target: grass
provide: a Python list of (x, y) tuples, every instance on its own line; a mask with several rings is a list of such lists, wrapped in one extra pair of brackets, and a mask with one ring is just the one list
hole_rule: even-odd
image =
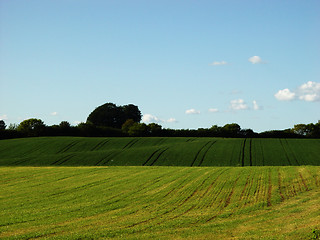
[(227, 138), (85, 138), (63, 137), (53, 137), (51, 138), (37, 138), (4, 140), (0, 141), (0, 166), (194, 166), (281, 166), (320, 165), (320, 139), (245, 139), (241, 138), (237, 139)]
[(317, 239), (320, 227), (320, 140), (312, 139), (244, 139), (202, 138), (88, 138), (54, 137), (4, 140), (0, 140), (0, 239), (181, 239)]
[(305, 239), (312, 233), (312, 229), (319, 228), (320, 218), (320, 167), (303, 166), (305, 167), (210, 167), (195, 168), (184, 167), (0, 167), (1, 181), (0, 212), (0, 239), (21, 239), (44, 238), (48, 239), (73, 238), (164, 239), (213, 239), (229, 239), (233, 238), (248, 239)]

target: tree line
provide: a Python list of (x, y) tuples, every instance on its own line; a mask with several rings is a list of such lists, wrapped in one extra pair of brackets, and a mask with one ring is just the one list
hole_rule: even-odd
[(57, 125), (47, 126), (41, 119), (33, 118), (22, 121), (19, 125), (13, 124), (6, 126), (4, 120), (0, 120), (0, 139), (16, 138), (23, 137), (54, 136), (73, 136), (96, 137), (187, 137), (247, 137), (254, 138), (258, 137), (265, 138), (320, 138), (320, 121), (315, 124), (297, 124), (292, 128), (281, 130), (274, 130), (257, 133), (250, 129), (243, 129), (236, 123), (225, 124), (224, 126), (213, 125), (211, 128), (185, 129), (172, 129), (164, 128), (160, 125), (156, 123), (145, 124), (141, 122), (142, 115), (138, 107), (132, 104), (122, 106), (118, 106), (113, 103), (106, 103), (94, 109), (89, 115), (85, 123), (81, 123), (76, 126), (72, 126), (69, 122), (63, 121)]

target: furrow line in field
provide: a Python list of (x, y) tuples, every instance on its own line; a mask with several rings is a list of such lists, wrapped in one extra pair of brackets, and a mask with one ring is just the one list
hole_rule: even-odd
[(155, 154), (161, 150), (162, 149), (158, 149), (152, 153), (149, 157), (142, 165), (143, 166), (145, 166), (152, 158)]
[[(185, 179), (181, 182), (174, 188), (173, 188), (162, 198), (167, 199), (167, 195), (168, 197), (172, 192), (177, 191), (177, 188), (178, 190), (180, 186), (186, 182), (187, 182), (189, 181), (188, 176), (188, 175), (186, 176), (182, 176), (175, 180), (176, 181), (177, 181), (183, 177), (185, 177)], [(190, 172), (189, 175), (191, 174)]]
[(105, 140), (98, 143), (98, 144), (93, 147), (90, 151), (95, 151), (100, 149), (110, 141), (111, 140)]
[(272, 206), (271, 200), (272, 194), (272, 188), (271, 173), (271, 169), (269, 169), (268, 178), (268, 190), (267, 201), (267, 205), (268, 207)]
[[(238, 176), (233, 185), (231, 191), (228, 196), (224, 204), (220, 210), (214, 215), (205, 221), (207, 223), (211, 221), (217, 217), (221, 214), (222, 214), (226, 207), (227, 208), (229, 206), (230, 202), (235, 190), (236, 185), (240, 177), (241, 176)], [(229, 216), (233, 215), (236, 210), (236, 208), (232, 208), (231, 213), (230, 211)], [(197, 222), (199, 222), (198, 220)]]
[(291, 146), (290, 148), (290, 144), (289, 144), (287, 139), (285, 139), (286, 147), (287, 145), (288, 151), (289, 149), (292, 154), (292, 156), (298, 167), (299, 166), (301, 165), (298, 160), (295, 154), (295, 151), (292, 151)]
[(207, 145), (211, 142), (208, 142), (202, 146), (198, 151), (195, 156), (191, 164), (191, 167), (195, 165), (194, 164), (197, 159), (199, 155), (203, 148), (204, 149), (206, 146)]
[(309, 189), (307, 185), (305, 180), (302, 175), (300, 171), (299, 174), (299, 175), (304, 186), (306, 191), (309, 191)]
[(150, 165), (151, 166), (153, 166), (158, 159), (159, 159), (161, 155), (169, 149), (169, 147), (167, 147), (167, 148), (161, 151), (158, 155), (153, 161)]
[(113, 158), (119, 155), (120, 153), (121, 155), (121, 151), (115, 151), (111, 153), (100, 161), (99, 163), (103, 163), (100, 165), (104, 165), (103, 166), (107, 164), (111, 161), (113, 161)]
[(127, 143), (123, 148), (123, 149), (130, 148), (141, 139), (133, 139)]
[[(209, 175), (208, 177), (204, 179), (198, 187), (193, 191), (191, 195), (190, 195), (179, 204), (169, 211), (162, 215), (161, 216), (168, 214), (176, 210), (181, 207), (192, 198), (197, 195), (198, 191), (199, 193), (199, 188), (201, 188), (206, 181), (211, 177)], [(182, 216), (189, 212), (197, 206), (195, 203), (194, 205), (193, 205), (185, 211), (170, 218), (168, 219), (171, 220), (172, 220)], [(164, 221), (157, 223), (158, 224), (164, 223), (162, 222)], [(203, 196), (199, 198), (202, 199)], [(166, 219), (165, 221), (167, 221)]]
[(243, 168), (244, 165), (245, 151), (245, 147), (247, 138), (245, 138), (243, 144), (242, 149), (241, 164)]
[(160, 138), (158, 141), (153, 144), (153, 146), (158, 146), (162, 144), (164, 144), (162, 143), (166, 141), (166, 139), (164, 138)]
[(213, 141), (205, 151), (198, 165), (199, 166), (201, 166), (205, 158), (205, 157), (207, 154), (209, 150), (213, 145), (213, 144), (217, 142), (218, 141)]
[(262, 174), (260, 174), (257, 180), (257, 187), (255, 189), (253, 194), (255, 198), (255, 203), (259, 202), (259, 197), (261, 190), (262, 185), (263, 187), (262, 180)]
[(220, 195), (224, 188), (227, 183), (227, 181), (223, 181), (225, 182), (222, 182), (220, 188), (218, 190), (214, 195), (211, 200), (211, 202), (206, 206), (212, 208), (213, 208), (213, 206), (215, 202)]
[[(156, 216), (150, 218), (133, 224), (134, 226), (151, 221), (153, 221), (152, 220), (167, 214), (173, 211), (177, 208), (175, 206), (174, 209), (167, 211), (161, 214), (157, 214)], [(164, 200), (165, 198), (167, 202), (164, 202), (162, 204), (163, 206), (167, 206), (169, 200), (168, 199), (166, 196), (168, 196), (175, 188), (183, 184), (184, 182), (185, 181), (181, 181), (176, 187), (172, 188), (173, 190), (170, 190), (169, 193), (166, 194), (165, 197), (163, 197)], [(181, 178), (185, 178), (185, 175), (181, 175), (183, 176), (179, 176), (176, 180), (175, 178), (173, 182), (176, 182), (180, 180)], [(134, 212), (136, 213), (138, 211), (142, 209), (138, 209)], [(148, 213), (151, 214), (151, 212), (154, 212), (154, 210)], [(171, 185), (170, 183), (169, 187)], [(133, 214), (135, 213), (130, 213)], [(138, 202), (137, 204), (139, 204)]]
[[(173, 220), (186, 214), (192, 210), (197, 206), (195, 205), (192, 206), (185, 211), (170, 218), (169, 219), (169, 220)], [(158, 222), (160, 223), (156, 223), (159, 224), (164, 223), (162, 222)]]
[(18, 165), (19, 163), (19, 165), (25, 162), (27, 162), (31, 160), (33, 158), (29, 157), (24, 157), (26, 158), (21, 158), (23, 159), (19, 158), (19, 160), (12, 162), (11, 166), (12, 165)]
[(34, 152), (35, 152), (42, 149), (42, 146), (37, 146), (39, 147), (35, 147), (31, 149), (30, 150), (23, 153), (24, 156), (31, 154)]
[(294, 166), (293, 165), (291, 162), (287, 152), (283, 143), (282, 139), (279, 139), (281, 145), (284, 152), (286, 158), (290, 166)]
[[(174, 183), (180, 180), (180, 179), (185, 177), (185, 175), (178, 175), (177, 179), (176, 176), (172, 176), (175, 177), (164, 185), (166, 185), (166, 188), (171, 186)], [(145, 199), (141, 199), (143, 200), (134, 201), (136, 202), (136, 206), (139, 206), (141, 202), (142, 205), (145, 204)], [(155, 194), (153, 194), (154, 199), (158, 199), (157, 196), (162, 196), (161, 190)], [(129, 214), (129, 215), (126, 215), (126, 217), (134, 214), (140, 211), (142, 209), (140, 208), (137, 209)], [(164, 197), (161, 198), (169, 201), (168, 198)], [(148, 220), (144, 220), (141, 222), (148, 222), (150, 219)], [(165, 206), (166, 204), (165, 202), (161, 202), (163, 203), (161, 204)], [(183, 182), (182, 182), (177, 185), (179, 186), (183, 184)], [(153, 219), (157, 218), (159, 216), (157, 215), (156, 217), (152, 218)], [(182, 172), (185, 170), (181, 170), (177, 172)], [(151, 202), (158, 200), (151, 200), (150, 198)], [(154, 210), (152, 211), (150, 211), (149, 214), (152, 212), (154, 212)], [(137, 223), (133, 225), (137, 225), (140, 223)], [(131, 197), (133, 194), (131, 193), (130, 193)], [(155, 188), (154, 189), (149, 191), (153, 191), (153, 190), (157, 188)], [(169, 195), (170, 194), (166, 194), (165, 196)], [(175, 189), (175, 187), (171, 188), (174, 189)], [(137, 194), (135, 193), (134, 193), (135, 196)], [(153, 184), (149, 185), (152, 186)], [(140, 199), (139, 197), (136, 198)], [(145, 189), (145, 187), (142, 188)], [(155, 181), (158, 182), (160, 181)], [(144, 206), (143, 209), (145, 208)], [(168, 179), (167, 177), (166, 179)], [(160, 188), (162, 188), (161, 186)], [(171, 190), (170, 192), (172, 192)], [(150, 205), (152, 205), (151, 203)]]
[(244, 196), (244, 207), (247, 207), (245, 206), (250, 205), (250, 203), (254, 202), (254, 201), (250, 199), (255, 196), (251, 196), (254, 195), (252, 193), (252, 189), (257, 188), (257, 181), (255, 181), (255, 179), (256, 175), (254, 174), (249, 177), (249, 181), (247, 187), (246, 192)]
[(312, 175), (313, 180), (314, 178), (315, 184), (317, 187), (320, 186), (320, 180), (318, 180), (318, 176), (313, 174), (309, 169), (306, 169), (310, 175), (311, 177)]
[(227, 169), (223, 169), (215, 179), (209, 186), (206, 190), (201, 197), (201, 199), (208, 194), (209, 190), (210, 192), (213, 186), (219, 179), (223, 173), (227, 171)]
[(279, 192), (281, 199), (282, 203), (285, 199), (282, 191), (282, 181), (281, 174), (278, 170), (278, 186)]
[(64, 147), (60, 150), (56, 153), (64, 153), (70, 149), (78, 143), (77, 141), (74, 141)]
[(72, 158), (73, 156), (74, 155), (69, 155), (67, 156), (61, 160), (59, 160), (61, 161), (57, 164), (60, 165), (66, 162)]
[(240, 177), (239, 175), (235, 181), (234, 181), (231, 192), (229, 194), (224, 205), (224, 209), (225, 208), (230, 204), (231, 198), (234, 193), (234, 190), (237, 183)]
[[(147, 223), (155, 219), (160, 218), (168, 214), (173, 212), (182, 206), (193, 197), (197, 194), (199, 187), (192, 192), (192, 194), (188, 195), (188, 197), (178, 204), (171, 209), (166, 211), (163, 213), (139, 222), (132, 224), (129, 226), (127, 226), (127, 228), (131, 228), (131, 227), (139, 225), (145, 223)], [(210, 176), (209, 176), (205, 179), (204, 179), (200, 185), (202, 186), (205, 182), (206, 180), (210, 178)], [(188, 210), (182, 213), (181, 216), (186, 213), (190, 211), (192, 209), (188, 209)], [(196, 205), (193, 205), (191, 208), (193, 209)], [(164, 221), (160, 221), (159, 223), (156, 224), (160, 224)], [(174, 219), (175, 217), (175, 216), (171, 218)], [(166, 219), (165, 221), (167, 221)]]
[[(222, 206), (220, 210), (216, 214), (209, 218), (205, 221), (207, 223), (211, 221), (220, 215), (224, 210), (230, 203), (231, 198), (234, 192), (235, 182), (234, 184), (231, 191), (228, 196), (225, 202)], [(216, 198), (215, 198), (216, 200), (217, 196), (219, 196), (226, 183), (226, 181), (221, 189), (220, 189), (219, 193), (216, 194)], [(236, 181), (238, 181), (238, 180), (240, 176), (239, 176)]]
[(106, 160), (107, 160), (106, 164), (109, 160), (108, 160), (110, 156), (111, 155), (115, 152), (111, 152), (113, 153), (109, 154), (101, 159), (97, 162), (96, 161), (95, 166), (97, 166), (102, 162)]
[(250, 150), (249, 160), (250, 162), (250, 166), (252, 166), (252, 138), (250, 138), (250, 142), (249, 146)]
[(56, 165), (56, 164), (60, 165), (65, 162), (72, 158), (74, 156), (70, 154), (66, 156), (64, 156), (62, 157), (50, 164), (52, 165)]
[(196, 140), (198, 138), (194, 137), (192, 138), (190, 138), (185, 141), (187, 142), (192, 142)]
[(246, 179), (246, 182), (240, 195), (240, 199), (239, 197), (240, 201), (242, 201), (246, 190), (249, 184), (249, 178), (252, 176), (249, 174)]
[[(264, 154), (263, 147), (261, 143), (261, 139), (259, 140), (261, 152), (262, 164), (262, 166), (265, 166), (264, 158)], [(257, 163), (256, 164), (257, 166)]]

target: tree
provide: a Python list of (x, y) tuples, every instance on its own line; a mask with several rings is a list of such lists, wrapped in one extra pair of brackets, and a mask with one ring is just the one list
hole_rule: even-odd
[(151, 123), (147, 125), (147, 127), (148, 131), (151, 136), (159, 136), (161, 135), (162, 127), (162, 126), (156, 123)]
[(59, 125), (60, 128), (63, 129), (69, 129), (71, 126), (69, 122), (67, 121), (61, 121)]
[(132, 127), (134, 124), (135, 123), (133, 119), (127, 119), (125, 123), (123, 124), (121, 130), (122, 128), (122, 132), (126, 133), (127, 135), (131, 126)]
[(6, 125), (4, 121), (5, 120), (0, 120), (0, 130), (5, 130), (6, 129)]
[(234, 123), (230, 124), (227, 124), (223, 126), (222, 130), (225, 135), (225, 136), (232, 137), (236, 137), (240, 132), (241, 128), (238, 124)]
[(28, 136), (37, 136), (42, 135), (45, 129), (45, 125), (43, 121), (39, 119), (31, 118), (32, 119), (28, 119), (21, 122), (17, 128), (17, 131), (22, 132), (22, 133), (27, 135)]
[(119, 130), (122, 126), (126, 121), (126, 120), (131, 119), (135, 122), (140, 122), (141, 120), (141, 113), (137, 106), (131, 104), (123, 106), (116, 106), (115, 104), (111, 103), (107, 103), (98, 107), (92, 112), (90, 114), (87, 119), (87, 123), (90, 123), (96, 126), (103, 126), (108, 127), (119, 128)]
[(147, 125), (144, 123), (136, 123), (136, 122), (129, 128), (128, 133), (131, 136), (145, 136), (147, 132)]
[(294, 124), (293, 132), (299, 135), (307, 136), (306, 135), (308, 134), (307, 125), (303, 124), (296, 124), (295, 126)]
[(124, 121), (124, 122), (129, 119), (131, 119), (135, 122), (140, 122), (141, 120), (141, 113), (137, 106), (136, 106), (132, 104), (128, 104), (121, 107), (120, 105), (120, 108), (123, 108), (119, 110), (123, 112), (123, 117), (122, 121)]

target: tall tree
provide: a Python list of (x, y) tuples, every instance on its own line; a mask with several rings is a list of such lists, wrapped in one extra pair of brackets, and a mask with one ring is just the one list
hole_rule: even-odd
[(5, 124), (4, 120), (0, 120), (0, 130), (4, 130), (6, 128), (6, 124)]
[(17, 128), (17, 131), (19, 131), (28, 136), (37, 136), (41, 135), (44, 131), (45, 129), (45, 125), (43, 121), (39, 119), (33, 118), (29, 119), (28, 119), (21, 122)]
[(131, 119), (135, 122), (140, 122), (141, 120), (141, 113), (137, 106), (131, 104), (123, 106), (117, 106), (113, 103), (106, 103), (98, 107), (92, 112), (90, 114), (87, 119), (87, 123), (90, 123), (96, 126), (103, 126), (108, 127), (119, 128), (119, 130), (122, 126), (126, 121), (126, 120)]

